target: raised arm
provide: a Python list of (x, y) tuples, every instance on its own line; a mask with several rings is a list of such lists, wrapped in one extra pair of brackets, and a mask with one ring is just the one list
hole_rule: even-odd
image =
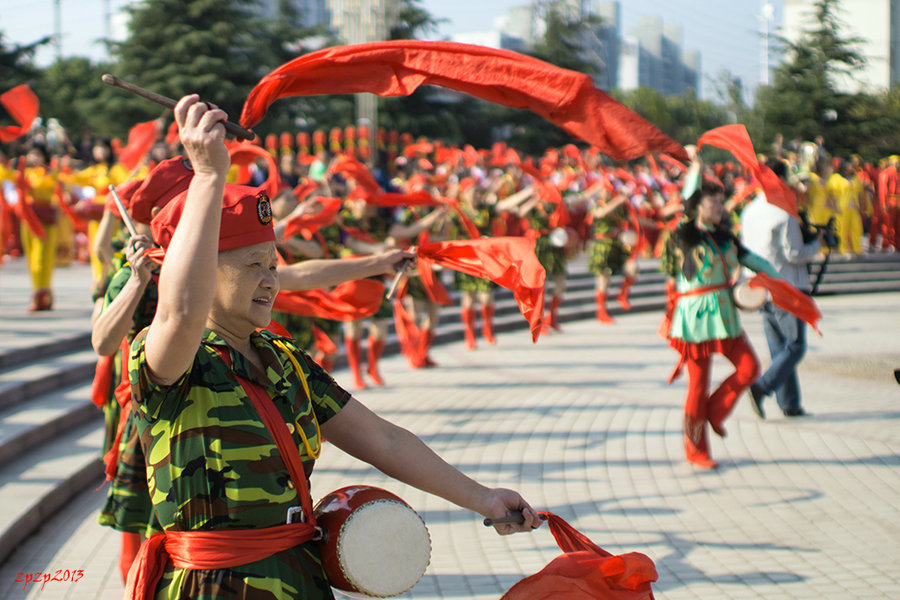
[(189, 95), (180, 100), (173, 111), (179, 127), (181, 140), (194, 171), (181, 217), (167, 250), (167, 255), (160, 274), (158, 308), (145, 342), (146, 361), (153, 378), (162, 385), (174, 383), (190, 367), (199, 346), (215, 292), (219, 233), (225, 181), (230, 161), (224, 142), (225, 131), (222, 122), (228, 118), (225, 112), (199, 101), (198, 95)]
[(341, 411), (322, 426), (322, 434), (333, 444), (349, 454), (374, 466), (387, 475), (424, 491), (441, 497), (457, 505), (493, 518), (507, 516), (510, 512), (521, 510), (525, 519), (524, 523), (494, 525), (498, 533), (505, 534), (530, 530), (539, 526), (541, 522), (539, 516), (517, 492), (501, 488), (488, 488), (478, 483), (444, 461), (414, 434), (387, 421), (376, 415), (356, 400), (352, 399)]
[(390, 250), (383, 254), (354, 258), (309, 260), (286, 266), (278, 266), (278, 273), (281, 290), (308, 290), (328, 287), (344, 282), (382, 274), (392, 274), (401, 260), (414, 258), (414, 254), (398, 250)]

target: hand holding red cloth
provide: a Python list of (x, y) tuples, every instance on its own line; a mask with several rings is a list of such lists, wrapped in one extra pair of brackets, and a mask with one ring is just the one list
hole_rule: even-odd
[(654, 152), (663, 152), (687, 160), (685, 149), (637, 114), (596, 88), (588, 75), (558, 67), (520, 53), (474, 45), (440, 41), (395, 40), (327, 48), (298, 57), (282, 65), (267, 75), (253, 88), (244, 104), (240, 124), (249, 128), (260, 122), (269, 106), (279, 98), (298, 95), (341, 94), (368, 92), (383, 96), (411, 95), (422, 84), (442, 86), (506, 106), (529, 109), (617, 160), (625, 161)]
[(518, 582), (500, 600), (653, 600), (651, 584), (659, 576), (651, 559), (643, 554), (634, 552), (621, 555), (613, 555), (595, 544), (560, 517), (549, 512), (539, 512), (548, 520), (550, 529), (559, 547), (565, 553), (552, 560), (543, 570)]
[(485, 277), (505, 288), (513, 291), (515, 299), (523, 315), (528, 320), (533, 340), (537, 340), (542, 329), (546, 272), (534, 253), (535, 241), (522, 237), (498, 237), (434, 243), (418, 247), (418, 257), (421, 269), (429, 268), (429, 262), (478, 277)]

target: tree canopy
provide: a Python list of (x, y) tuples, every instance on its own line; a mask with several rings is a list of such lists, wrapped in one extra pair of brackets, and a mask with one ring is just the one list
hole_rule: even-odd
[[(344, 43), (325, 27), (306, 28), (294, 1), (278, 0), (263, 20), (260, 0), (145, 0), (127, 7), (130, 19), (127, 39), (118, 43), (108, 42), (111, 62), (99, 65), (85, 58), (64, 58), (43, 69), (34, 64), (34, 50), (52, 41), (49, 37), (24, 45), (10, 44), (0, 30), (0, 80), (4, 90), (28, 82), (41, 99), (41, 116), (58, 118), (74, 138), (85, 128), (97, 135), (123, 137), (134, 123), (150, 120), (168, 112), (148, 101), (99, 83), (104, 71), (173, 98), (195, 91), (236, 118), (250, 89), (266, 73), (286, 61), (319, 48)], [(611, 94), (681, 143), (693, 143), (703, 131), (731, 122), (745, 122), (757, 147), (766, 148), (778, 132), (787, 139), (823, 136), (830, 152), (846, 155), (854, 151), (870, 161), (898, 151), (900, 141), (900, 90), (848, 93), (839, 85), (863, 65), (859, 39), (846, 35), (840, 17), (840, 0), (815, 0), (808, 27), (796, 41), (782, 40), (785, 51), (770, 86), (758, 88), (754, 104), (745, 107), (742, 81), (726, 71), (717, 75), (718, 101), (701, 99), (691, 92), (669, 97), (647, 88)], [(471, 143), (484, 148), (499, 139), (532, 154), (577, 140), (529, 111), (510, 109), (427, 85), (409, 97), (379, 98), (380, 126), (455, 143)], [(598, 77), (601, 67), (590, 50), (601, 19), (572, 15), (568, 1), (553, 0), (539, 4), (545, 32), (528, 52), (550, 63)], [(343, 127), (354, 122), (353, 96), (311, 96), (275, 103), (257, 129), (258, 134)], [(421, 0), (400, 0), (399, 21), (390, 30), (391, 39), (415, 39), (434, 35), (440, 23), (421, 6)], [(0, 121), (8, 118), (0, 108)]]

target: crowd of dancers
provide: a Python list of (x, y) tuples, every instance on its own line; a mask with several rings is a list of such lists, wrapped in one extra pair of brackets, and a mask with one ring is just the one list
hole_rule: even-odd
[[(596, 319), (612, 325), (607, 306), (611, 300), (629, 311), (629, 293), (637, 278), (637, 258), (657, 258), (670, 279), (670, 300), (687, 296), (684, 242), (674, 234), (682, 222), (706, 219), (725, 255), (739, 229), (741, 209), (760, 192), (759, 182), (739, 163), (686, 164), (661, 154), (627, 164), (612, 164), (599, 152), (572, 144), (529, 157), (499, 141), (490, 148), (459, 147), (395, 132), (350, 128), (272, 135), (256, 142), (230, 145), (229, 182), (263, 188), (270, 199), (259, 218), (274, 220), (282, 290), (301, 290), (320, 285), (330, 293), (319, 301), (276, 304), (272, 328), (287, 334), (328, 372), (343, 348), (354, 389), (385, 385), (379, 367), (391, 322), (408, 332), (401, 346), (412, 369), (438, 367), (431, 353), (441, 307), (453, 302), (444, 285), (456, 286), (467, 349), (494, 342), (494, 282), (458, 272), (452, 278), (416, 269), (407, 250), (442, 240), (515, 236), (530, 239), (548, 280), (544, 330), (560, 332), (559, 312), (565, 300), (567, 264), (583, 253), (596, 284)], [(127, 148), (105, 140), (93, 140), (79, 149), (62, 137), (37, 129), (0, 158), (3, 193), (0, 246), (5, 254), (26, 257), (34, 285), (31, 311), (53, 310), (52, 272), (74, 260), (91, 263), (94, 280), (94, 346), (102, 357), (94, 384), (94, 400), (107, 416), (106, 465), (112, 484), (100, 521), (124, 532), (122, 570), (125, 575), (143, 535), (158, 529), (147, 490), (146, 463), (131, 414), (127, 370), (122, 367), (130, 343), (153, 319), (158, 298), (152, 248), (164, 244), (165, 230), (150, 225), (171, 199), (187, 189), (193, 173), (178, 144), (176, 131), (154, 124), (158, 137), (136, 163), (116, 160)], [(875, 165), (828, 155), (822, 145), (809, 142), (774, 148), (769, 158), (780, 161), (809, 223), (833, 228), (838, 243), (829, 251), (841, 256), (900, 249), (900, 157), (892, 156)], [(741, 365), (749, 350), (743, 346), (709, 348), (687, 336), (671, 339), (676, 328), (662, 332), (686, 362), (691, 379), (706, 379), (701, 362), (716, 350), (734, 360), (739, 381), (712, 394), (689, 383), (685, 430), (687, 459), (700, 466), (716, 466), (708, 454), (705, 429), (708, 422), (717, 434), (738, 393), (758, 377), (758, 364)], [(388, 286), (399, 271), (393, 303), (384, 297), (381, 286), (374, 305), (365, 288), (341, 289), (338, 283), (367, 276)], [(338, 259), (353, 259), (339, 276), (320, 279), (292, 266)], [(707, 197), (723, 198), (722, 208), (703, 213)], [(616, 298), (607, 298), (612, 276), (623, 278)], [(137, 231), (124, 225), (120, 209), (125, 208)], [(701, 410), (696, 406), (711, 399), (720, 399)], [(694, 356), (696, 348), (707, 348), (705, 356)]]

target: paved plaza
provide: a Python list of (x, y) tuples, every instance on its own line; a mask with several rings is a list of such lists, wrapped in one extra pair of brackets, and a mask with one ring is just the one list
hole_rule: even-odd
[[(360, 391), (355, 396), (379, 414), (415, 432), (450, 462), (485, 484), (516, 488), (538, 509), (557, 513), (611, 553), (642, 552), (654, 559), (660, 578), (653, 588), (659, 600), (730, 599), (851, 599), (900, 597), (900, 475), (900, 390), (891, 373), (900, 363), (900, 293), (820, 297), (822, 338), (810, 331), (809, 352), (800, 374), (805, 407), (813, 416), (795, 420), (782, 417), (772, 398), (765, 403), (769, 418), (761, 422), (743, 398), (726, 424), (728, 438), (712, 440), (712, 453), (721, 468), (711, 472), (697, 470), (684, 461), (681, 435), (685, 382), (665, 383), (677, 357), (656, 334), (660, 313), (640, 313), (618, 318), (614, 326), (588, 321), (564, 323), (564, 332), (544, 336), (534, 345), (525, 330), (500, 334), (496, 346), (467, 351), (462, 342), (441, 345), (432, 352), (440, 368), (412, 371), (401, 356), (386, 357), (382, 366), (387, 387)], [(314, 498), (351, 483), (371, 484), (394, 491), (421, 513), (429, 528), (433, 546), (430, 566), (419, 584), (402, 597), (495, 600), (521, 577), (534, 573), (560, 553), (548, 529), (501, 538), (481, 524), (481, 517), (398, 483), (327, 445), (312, 477)], [(120, 598), (122, 588), (116, 563), (120, 535), (95, 523), (106, 490), (91, 487), (18, 549), (0, 569), (0, 599)], [(50, 582), (43, 588), (13, 583), (18, 571), (51, 571), (82, 569), (85, 576), (77, 583)], [(3, 294), (10, 272), (8, 264), (0, 272), (0, 314), (6, 324), (22, 318), (21, 332), (34, 332), (22, 301)], [(38, 316), (68, 331), (86, 330), (88, 310), (67, 297), (58, 316)], [(759, 315), (743, 312), (743, 322), (765, 367), (769, 360)], [(72, 279), (71, 290), (79, 290), (78, 266), (62, 272), (60, 281)], [(727, 370), (723, 360), (713, 370), (714, 386)], [(335, 373), (339, 382), (349, 383), (346, 369)], [(5, 333), (1, 348), (15, 344)], [(100, 443), (99, 431), (84, 443)]]

